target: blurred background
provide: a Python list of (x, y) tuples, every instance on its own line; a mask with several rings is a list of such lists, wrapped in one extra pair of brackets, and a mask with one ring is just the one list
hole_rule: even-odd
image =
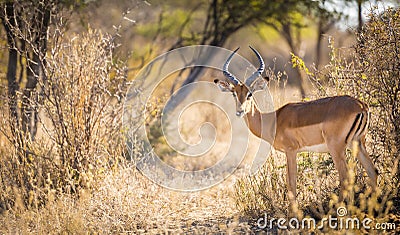
[[(191, 45), (208, 45), (224, 47), (232, 50), (238, 47), (246, 48), (251, 45), (258, 49), (263, 56), (268, 66), (275, 67), (278, 71), (287, 72), (283, 82), (296, 87), (300, 93), (295, 95), (295, 99), (304, 98), (309, 87), (304, 74), (298, 69), (293, 68), (291, 61), (291, 53), (302, 58), (308, 67), (321, 68), (329, 62), (329, 47), (330, 39), (334, 39), (334, 47), (339, 48), (349, 48), (355, 41), (355, 34), (362, 26), (371, 10), (376, 9), (380, 10), (400, 4), (397, 0), (385, 1), (350, 0), (298, 1), (165, 1), (129, 1), (121, 0), (116, 2), (102, 1), (90, 1), (72, 12), (70, 28), (69, 32), (79, 32), (88, 26), (95, 28), (114, 35), (118, 32), (118, 55), (128, 59), (129, 78), (133, 78), (136, 71), (149, 61), (160, 54), (179, 47)], [(256, 64), (258, 63), (249, 50), (240, 50), (241, 54)], [(200, 78), (189, 77), (179, 82), (185, 84)]]

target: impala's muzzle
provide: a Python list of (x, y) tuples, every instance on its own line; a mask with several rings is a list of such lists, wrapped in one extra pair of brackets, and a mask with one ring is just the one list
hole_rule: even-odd
[(246, 114), (246, 110), (244, 105), (237, 99), (237, 96), (236, 99), (236, 116), (240, 117), (241, 118)]
[(236, 114), (238, 117), (242, 118), (245, 114), (245, 113), (242, 109), (241, 111), (237, 111)]

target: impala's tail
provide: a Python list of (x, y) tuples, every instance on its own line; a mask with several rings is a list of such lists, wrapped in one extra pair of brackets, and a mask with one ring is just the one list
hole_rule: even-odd
[(346, 144), (350, 145), (349, 144), (355, 141), (357, 145), (357, 157), (365, 169), (368, 175), (371, 179), (372, 187), (375, 188), (377, 184), (377, 177), (379, 173), (373, 162), (370, 157), (365, 147), (365, 136), (368, 130), (369, 121), (370, 117), (370, 113), (368, 111), (368, 106), (362, 102), (363, 107), (362, 111), (357, 114), (354, 122), (346, 138)]
[(359, 141), (366, 135), (368, 128), (370, 116), (369, 118), (368, 106), (366, 104), (362, 103), (363, 107), (363, 110), (359, 113), (357, 114), (352, 126), (351, 127), (348, 134), (347, 135), (345, 140), (346, 144), (350, 144), (352, 140)]

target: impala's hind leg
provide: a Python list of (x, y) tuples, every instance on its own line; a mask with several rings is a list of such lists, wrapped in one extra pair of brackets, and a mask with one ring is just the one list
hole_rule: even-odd
[(361, 139), (357, 141), (358, 151), (357, 157), (366, 171), (371, 180), (371, 186), (375, 189), (377, 185), (377, 181), (378, 171), (376, 167), (374, 165), (365, 147), (365, 138), (361, 138)]

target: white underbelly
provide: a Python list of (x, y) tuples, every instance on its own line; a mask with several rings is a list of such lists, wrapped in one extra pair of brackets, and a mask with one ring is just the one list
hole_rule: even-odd
[(329, 152), (329, 150), (326, 144), (324, 143), (325, 144), (321, 144), (309, 146), (304, 146), (304, 147), (299, 149), (300, 152), (304, 151), (317, 152), (321, 152), (319, 153), (325, 152)]

